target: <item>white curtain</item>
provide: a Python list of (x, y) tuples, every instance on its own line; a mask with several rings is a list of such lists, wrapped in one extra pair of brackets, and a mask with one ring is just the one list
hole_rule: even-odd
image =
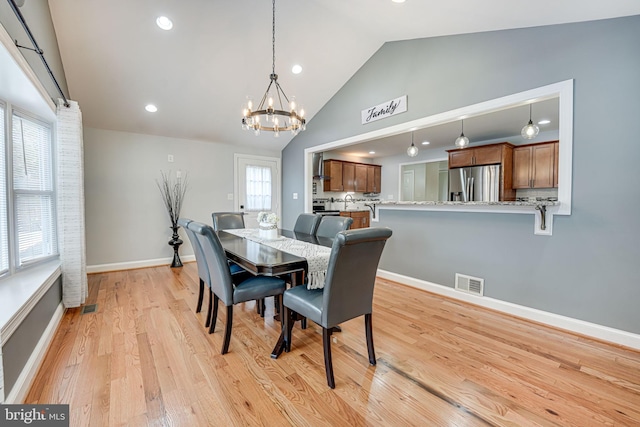
[(246, 168), (246, 191), (247, 205), (245, 210), (250, 212), (271, 211), (272, 209), (272, 193), (271, 195), (272, 184), (271, 169), (267, 167), (252, 165), (248, 165)]
[(66, 307), (78, 307), (85, 302), (88, 292), (86, 264), (84, 200), (83, 135), (81, 112), (77, 102), (69, 101), (71, 107), (65, 107), (62, 100), (58, 100), (57, 116), (57, 210), (59, 251), (62, 267), (63, 295), (63, 302)]

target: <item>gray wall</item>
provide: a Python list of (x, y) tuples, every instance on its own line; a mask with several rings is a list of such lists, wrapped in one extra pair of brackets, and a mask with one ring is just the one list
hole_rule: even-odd
[[(211, 212), (216, 211), (228, 211), (233, 209), (233, 200), (228, 200), (227, 195), (234, 192), (233, 176), (234, 166), (234, 153), (280, 157), (280, 152), (215, 143), (103, 130), (84, 127), (85, 165), (85, 193), (87, 260), (89, 266), (95, 265), (146, 260), (171, 257), (174, 252), (167, 243), (171, 237), (170, 222), (156, 183), (161, 171), (172, 171), (174, 180), (178, 169), (187, 174), (189, 186), (182, 212), (182, 216), (211, 224)], [(186, 235), (180, 233), (185, 242), (179, 253), (185, 255), (193, 253)], [(168, 154), (174, 155), (174, 163), (168, 163)]]
[(37, 344), (62, 300), (62, 279), (60, 276), (51, 287), (43, 296), (2, 347), (5, 394), (5, 398), (9, 395), (18, 378), (32, 354)]
[(283, 151), (283, 225), (290, 227), (298, 213), (304, 210), (303, 199), (293, 200), (288, 196), (294, 192), (303, 193), (303, 149), (362, 133), (359, 114), (362, 109), (407, 93), (409, 101), (409, 112), (367, 125), (368, 131), (569, 79), (575, 79), (572, 216), (554, 217), (553, 237), (533, 235), (533, 218), (529, 215), (434, 212), (383, 211), (378, 225), (391, 227), (394, 232), (383, 255), (380, 267), (389, 271), (452, 287), (456, 272), (485, 278), (485, 295), (490, 297), (635, 333), (640, 333), (639, 238), (640, 189), (636, 166), (640, 158), (640, 145), (634, 135), (640, 110), (640, 16), (610, 20), (386, 43), (308, 124), (307, 131), (295, 138)]

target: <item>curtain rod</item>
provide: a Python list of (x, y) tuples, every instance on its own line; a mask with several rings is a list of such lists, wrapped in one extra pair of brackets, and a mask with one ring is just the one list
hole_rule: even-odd
[(22, 25), (30, 40), (34, 48), (25, 47), (25, 46), (18, 45), (17, 40), (14, 41), (17, 47), (34, 51), (39, 55), (49, 75), (53, 81), (58, 91), (63, 98), (65, 107), (71, 107), (59, 84), (47, 62), (44, 56), (43, 50), (38, 46), (37, 42), (34, 37), (23, 16), (19, 10), (14, 0), (7, 0), (13, 10), (16, 16)]

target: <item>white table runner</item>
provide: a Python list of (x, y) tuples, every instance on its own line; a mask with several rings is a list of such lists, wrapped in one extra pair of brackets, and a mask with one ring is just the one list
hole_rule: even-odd
[(325, 277), (331, 252), (331, 248), (281, 236), (274, 239), (265, 239), (259, 235), (259, 229), (228, 229), (222, 231), (245, 238), (306, 259), (308, 264), (307, 281), (307, 289), (322, 289), (324, 286)]

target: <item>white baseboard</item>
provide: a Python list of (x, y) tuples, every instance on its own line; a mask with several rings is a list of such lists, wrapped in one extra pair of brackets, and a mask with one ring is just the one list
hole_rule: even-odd
[(48, 325), (37, 344), (19, 376), (5, 400), (4, 404), (19, 404), (23, 402), (32, 384), (34, 378), (46, 353), (59, 325), (65, 310), (61, 301), (54, 313)]
[[(127, 262), (104, 264), (87, 266), (87, 273), (97, 273), (113, 271), (125, 270), (152, 267), (171, 264), (173, 259), (172, 257), (168, 258), (164, 258)], [(195, 261), (195, 255), (191, 255), (181, 256), (181, 260), (184, 262), (190, 262)]]
[(487, 297), (474, 295), (457, 291), (453, 288), (383, 270), (377, 271), (379, 277), (444, 296), (470, 303), (519, 317), (576, 333), (638, 350), (640, 350), (640, 335), (600, 325), (572, 318)]

